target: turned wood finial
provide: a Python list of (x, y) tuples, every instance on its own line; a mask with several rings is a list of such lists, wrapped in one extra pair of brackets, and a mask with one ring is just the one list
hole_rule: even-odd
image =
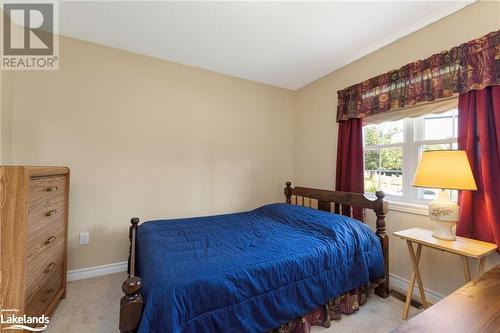
[(286, 203), (291, 203), (292, 190), (291, 186), (291, 182), (289, 181), (288, 180), (285, 184), (286, 186), (284, 190), (284, 193), (286, 197)]
[(122, 284), (122, 289), (125, 294), (121, 299), (120, 308), (119, 330), (123, 333), (131, 333), (136, 331), (140, 323), (144, 301), (141, 292), (142, 283), (140, 278), (135, 276), (131, 276)]
[(134, 230), (136, 231), (138, 227), (139, 219), (140, 218), (135, 217), (131, 219), (131, 225), (129, 229), (129, 238), (132, 242), (132, 231)]
[(128, 296), (132, 296), (135, 295), (141, 290), (142, 286), (142, 281), (139, 277), (135, 276), (132, 276), (123, 282), (122, 287), (123, 292)]
[(387, 202), (386, 202), (382, 199), (386, 196), (385, 195), (383, 191), (376, 191), (375, 195), (377, 197), (375, 209), (374, 209), (377, 217), (376, 222), (376, 235), (381, 236), (385, 235), (386, 228), (385, 219), (386, 214), (388, 210)]

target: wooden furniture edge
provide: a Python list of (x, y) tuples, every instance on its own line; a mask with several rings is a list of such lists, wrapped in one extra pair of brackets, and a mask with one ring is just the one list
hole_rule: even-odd
[(291, 204), (292, 195), (302, 197), (302, 203), (304, 203), (304, 198), (314, 199), (318, 201), (318, 210), (331, 212), (332, 203), (334, 206), (334, 213), (338, 214), (342, 213), (351, 216), (352, 208), (369, 209), (373, 210), (377, 216), (375, 233), (379, 239), (381, 244), (384, 260), (384, 276), (383, 283), (378, 286), (375, 291), (377, 295), (384, 298), (388, 297), (390, 292), (389, 279), (389, 240), (386, 231), (385, 217), (388, 211), (388, 203), (384, 200), (385, 194), (381, 191), (377, 191), (375, 200), (367, 198), (364, 194), (320, 189), (303, 187), (292, 187), (291, 182), (287, 181), (285, 184), (284, 193), (286, 197), (286, 202)]
[[(296, 195), (310, 198), (318, 200), (318, 209), (325, 211), (331, 211), (330, 207), (332, 203), (344, 206), (374, 210), (377, 217), (376, 224), (376, 234), (381, 243), (384, 259), (384, 281), (375, 290), (376, 294), (384, 298), (389, 296), (389, 243), (386, 233), (385, 216), (388, 211), (388, 206), (387, 201), (383, 200), (384, 196), (384, 192), (378, 191), (376, 194), (377, 199), (373, 200), (366, 197), (362, 194), (301, 187), (291, 188), (291, 182), (287, 182), (284, 191), (286, 202), (290, 204), (292, 195)], [(141, 319), (144, 302), (142, 294), (142, 282), (141, 278), (137, 276), (135, 271), (136, 263), (136, 236), (139, 225), (139, 218), (132, 218), (129, 230), (129, 235), (130, 245), (128, 263), (128, 278), (123, 282), (122, 289), (125, 295), (121, 298), (120, 305), (120, 309), (119, 328), (121, 333), (133, 333), (137, 331)]]
[(12, 170), (25, 171), (29, 177), (40, 177), (55, 176), (66, 175), (70, 174), (70, 168), (63, 166), (31, 166), (9, 165), (1, 165), (2, 167), (11, 169)]
[[(26, 270), (26, 264), (16, 258), (26, 258), (26, 246), (21, 246), (15, 256), (11, 251), (12, 244), (25, 244), (27, 237), (27, 228), (26, 223), (0, 223), (0, 254), (0, 277), (1, 281), (0, 288), (0, 308), (25, 310), (25, 289), (24, 278)], [(25, 221), (27, 216), (27, 210), (23, 202), (28, 198), (29, 188), (29, 174), (26, 169), (20, 166), (5, 168), (0, 169), (1, 180), (0, 205), (2, 208), (2, 218), (12, 219), (16, 221)], [(3, 331), (4, 324), (0, 322), (0, 331)], [(12, 195), (12, 193), (18, 193), (18, 195)], [(3, 241), (6, 239), (10, 241)]]
[(437, 303), (427, 310), (423, 311), (394, 329), (391, 333), (437, 332), (442, 333), (473, 332), (498, 332), (500, 320), (498, 305), (500, 265), (497, 265), (485, 273), (478, 276)]
[[(422, 243), (424, 245), (434, 249), (444, 251), (463, 256), (465, 256), (476, 259), (480, 259), (485, 257), (497, 251), (497, 247), (493, 243), (489, 243), (482, 241), (471, 239), (470, 240), (474, 242), (484, 243), (493, 245), (491, 249), (485, 252), (480, 255), (476, 255), (469, 252), (469, 253), (452, 247), (448, 247), (442, 246), (438, 244), (428, 242), (428, 241), (407, 235), (403, 232), (414, 229), (424, 230), (431, 232), (433, 231), (429, 229), (419, 228), (411, 228), (405, 230), (393, 232), (393, 236), (404, 240), (408, 240), (412, 242), (418, 243)], [(457, 238), (467, 238), (463, 237), (457, 236)], [(457, 242), (455, 241), (448, 241), (451, 242)], [(442, 242), (448, 242), (443, 240)]]
[[(15, 216), (15, 220), (26, 221), (27, 210), (23, 205), (24, 200), (20, 200), (13, 195), (9, 195), (11, 191), (19, 192), (19, 197), (28, 198), (29, 194), (29, 187), (30, 179), (40, 177), (61, 176), (63, 175), (67, 177), (66, 186), (65, 211), (64, 221), (65, 225), (64, 244), (62, 285), (55, 293), (51, 300), (48, 304), (44, 314), (50, 316), (58, 304), (60, 300), (66, 297), (67, 285), (67, 254), (69, 207), (70, 167), (55, 166), (53, 167), (47, 166), (2, 165), (2, 169), (0, 173), (6, 177), (9, 175), (16, 181), (0, 184), (2, 187), (0, 198), (0, 203), (4, 211), (8, 211)], [(23, 311), (25, 310), (26, 304), (24, 279), (19, 279), (5, 273), (6, 269), (1, 265), (8, 265), (16, 270), (16, 276), (25, 276), (26, 270), (25, 264), (21, 265), (17, 264), (18, 260), (14, 260), (9, 256), (8, 260), (6, 257), (0, 258), (0, 279), (2, 283), (0, 286), (0, 308), (17, 309)], [(27, 223), (5, 224), (0, 222), (0, 239), (6, 235), (16, 243), (26, 243), (27, 235)], [(21, 247), (21, 250), (15, 253), (17, 258), (22, 257), (26, 257), (26, 247)], [(4, 289), (8, 281), (17, 285), (22, 284), (22, 287)], [(6, 253), (10, 252), (3, 248), (9, 245), (4, 242), (0, 245), (0, 252)], [(13, 289), (17, 289), (19, 293), (13, 294)], [(1, 332), (4, 324), (0, 323), (0, 330)], [(5, 299), (9, 300), (8, 304), (5, 304)]]

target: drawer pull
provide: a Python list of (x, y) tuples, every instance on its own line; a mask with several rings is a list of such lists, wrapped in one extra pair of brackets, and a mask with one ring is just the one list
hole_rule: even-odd
[(56, 213), (57, 215), (57, 210), (52, 210), (48, 212), (44, 215), (48, 217), (55, 215)]
[(55, 187), (50, 187), (46, 189), (47, 192), (51, 192), (59, 190), (58, 189), (58, 187), (54, 186)]
[(44, 271), (44, 273), (48, 273), (52, 271), (55, 267), (56, 266), (55, 262), (51, 262), (53, 263), (50, 263)]
[(51, 289), (46, 290), (45, 294), (46, 294), (41, 300), (42, 302), (46, 302), (49, 298), (50, 294), (52, 294), (54, 292), (54, 288), (49, 288)]
[(46, 246), (52, 243), (56, 240), (56, 236), (52, 236), (48, 238), (44, 243), (45, 247)]

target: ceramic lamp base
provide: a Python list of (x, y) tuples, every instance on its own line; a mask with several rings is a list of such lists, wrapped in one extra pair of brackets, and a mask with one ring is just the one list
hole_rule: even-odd
[(448, 240), (456, 240), (456, 237), (453, 231), (453, 227), (457, 224), (459, 213), (459, 206), (455, 202), (451, 201), (447, 192), (442, 189), (438, 194), (437, 199), (430, 203), (429, 208), (429, 213), (430, 219), (436, 223), (436, 228), (432, 236), (439, 239)]
[(439, 239), (446, 240), (456, 240), (456, 237), (453, 231), (453, 227), (455, 226), (457, 222), (449, 222), (435, 221), (436, 225), (436, 227), (432, 236)]

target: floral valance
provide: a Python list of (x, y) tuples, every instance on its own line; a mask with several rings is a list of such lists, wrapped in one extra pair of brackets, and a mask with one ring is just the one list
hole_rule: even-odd
[(470, 90), (479, 90), (491, 85), (500, 85), (500, 30), (434, 55), (426, 59), (407, 64), (399, 69), (388, 72), (342, 90), (338, 91), (337, 122), (351, 118), (362, 118), (384, 112), (392, 111), (406, 107), (450, 97), (454, 95), (464, 93)]

